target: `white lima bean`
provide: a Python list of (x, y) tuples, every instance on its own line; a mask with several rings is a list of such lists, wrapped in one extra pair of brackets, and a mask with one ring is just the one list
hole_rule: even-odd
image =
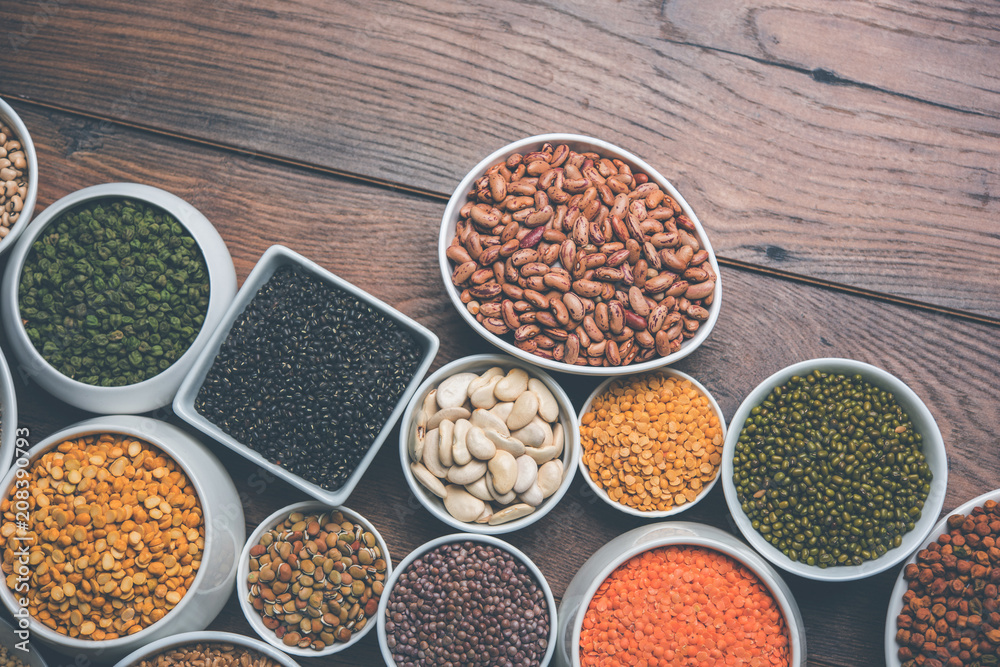
[(559, 403), (547, 385), (519, 366), (507, 370), (495, 365), (480, 373), (457, 373), (444, 379), (425, 396), (416, 418), (416, 430), (407, 445), (413, 477), (432, 494), (441, 498), (447, 512), (458, 521), (497, 525), (529, 515), (548, 498), (557, 492), (563, 481), (565, 466), (561, 458), (564, 448), (564, 433), (559, 418)]

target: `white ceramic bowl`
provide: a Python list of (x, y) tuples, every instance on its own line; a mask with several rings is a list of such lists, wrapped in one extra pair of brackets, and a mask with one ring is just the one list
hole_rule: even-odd
[[(269, 472), (329, 506), (342, 505), (353, 491), (380, 448), (436, 356), (440, 341), (432, 332), (407, 316), (297, 253), (281, 245), (273, 245), (265, 252), (249, 275), (194, 363), (190, 373), (180, 386), (173, 404), (173, 410), (179, 417), (240, 455), (252, 461)], [(201, 387), (236, 319), (278, 268), (286, 265), (296, 265), (320, 280), (352, 295), (394, 321), (404, 330), (408, 331), (421, 347), (423, 358), (406, 388), (376, 438), (349, 477), (338, 489), (331, 491), (305, 479), (287, 469), (272, 462), (255, 450), (234, 438), (196, 410), (195, 401)]]
[(631, 530), (612, 540), (593, 554), (580, 568), (568, 586), (560, 604), (558, 646), (555, 663), (559, 667), (578, 667), (580, 663), (579, 648), (582, 625), (587, 608), (600, 585), (620, 566), (636, 555), (661, 547), (683, 545), (703, 547), (723, 553), (744, 565), (755, 574), (766, 587), (779, 605), (788, 630), (792, 651), (790, 667), (803, 667), (806, 663), (806, 637), (804, 623), (791, 591), (777, 573), (751, 549), (730, 534), (713, 527), (696, 523), (676, 521), (651, 524)]
[[(507, 145), (495, 151), (470, 170), (453, 192), (443, 215), (438, 247), (439, 263), (446, 292), (460, 315), (475, 332), (504, 352), (550, 371), (596, 376), (625, 375), (655, 369), (677, 362), (692, 353), (708, 338), (719, 316), (722, 301), (721, 276), (715, 254), (705, 230), (694, 212), (674, 186), (648, 163), (631, 153), (605, 141), (587, 136), (561, 133), (554, 133), (525, 138)], [(664, 357), (658, 357), (645, 362), (615, 367), (594, 367), (573, 365), (542, 358), (519, 349), (505, 338), (492, 334), (479, 324), (460, 299), (460, 292), (451, 281), (453, 266), (445, 254), (455, 235), (460, 210), (475, 182), (491, 167), (515, 153), (523, 154), (540, 148), (544, 143), (563, 144), (578, 152), (595, 152), (610, 159), (619, 159), (630, 165), (634, 172), (644, 172), (680, 205), (684, 213), (694, 224), (699, 241), (709, 255), (708, 261), (717, 277), (713, 302), (709, 308), (709, 316), (701, 325), (693, 338), (684, 341), (679, 351)]]
[(901, 667), (901, 662), (897, 653), (899, 647), (895, 640), (897, 629), (897, 616), (902, 612), (903, 604), (902, 597), (908, 588), (903, 572), (906, 565), (915, 563), (918, 552), (937, 540), (938, 536), (950, 532), (947, 526), (947, 520), (949, 516), (957, 514), (968, 515), (975, 508), (981, 506), (989, 499), (1000, 503), (1000, 489), (983, 494), (963, 504), (952, 511), (934, 525), (926, 538), (919, 543), (900, 571), (889, 599), (885, 628), (885, 663), (887, 667)]
[(4, 100), (0, 98), (0, 122), (9, 125), (16, 133), (24, 151), (27, 162), (28, 176), (27, 192), (19, 219), (11, 228), (7, 236), (0, 240), (0, 255), (5, 252), (16, 244), (18, 238), (31, 220), (37, 197), (38, 183), (38, 163), (35, 148), (27, 128), (22, 120), (18, 115)]
[[(204, 629), (223, 608), (235, 586), (236, 559), (245, 537), (244, 515), (240, 497), (224, 466), (204, 445), (177, 427), (151, 418), (127, 415), (98, 417), (79, 422), (50, 436), (31, 448), (29, 459), (31, 463), (66, 440), (93, 434), (115, 433), (137, 438), (158, 448), (177, 463), (195, 488), (204, 517), (205, 543), (201, 563), (192, 585), (178, 604), (159, 621), (136, 633), (122, 638), (99, 641), (70, 638), (56, 632), (33, 618), (28, 622), (32, 641), (38, 640), (66, 655), (80, 655), (103, 662), (115, 661), (152, 641), (181, 632)], [(16, 613), (19, 607), (18, 601), (6, 585), (0, 585), (0, 599), (10, 613)], [(11, 469), (0, 482), (3, 497), (9, 496), (14, 484), (16, 469)]]
[[(48, 667), (46, 662), (37, 649), (31, 643), (30, 632), (27, 628), (27, 619), (21, 626), (21, 620), (16, 618), (12, 621), (18, 626), (16, 630), (13, 626), (4, 619), (0, 619), (0, 646), (6, 647), (8, 656), (19, 660), (30, 667)], [(20, 644), (27, 647), (26, 652), (16, 647)]]
[(0, 476), (6, 473), (10, 466), (16, 450), (17, 430), (17, 407), (16, 394), (12, 374), (2, 351), (0, 351)]
[[(236, 286), (236, 276), (231, 257), (222, 238), (208, 220), (192, 206), (175, 195), (151, 186), (128, 183), (112, 183), (85, 188), (60, 199), (43, 211), (24, 234), (11, 255), (4, 275), (0, 303), (0, 312), (14, 357), (27, 375), (55, 397), (71, 405), (96, 413), (138, 413), (151, 411), (169, 404), (191, 366), (232, 300)], [(209, 303), (203, 326), (186, 352), (167, 369), (154, 376), (136, 384), (117, 387), (98, 387), (71, 379), (49, 364), (34, 347), (21, 324), (18, 294), (21, 273), (34, 242), (43, 234), (50, 223), (64, 212), (85, 202), (107, 198), (127, 198), (144, 202), (173, 215), (196, 241), (202, 253), (209, 273), (210, 287)]]
[[(717, 467), (715, 475), (711, 481), (703, 486), (694, 500), (665, 511), (642, 511), (611, 499), (606, 491), (590, 478), (590, 472), (582, 457), (583, 446), (581, 441), (581, 455), (577, 462), (582, 476), (596, 496), (612, 507), (627, 514), (649, 519), (661, 519), (676, 515), (694, 506), (707, 496), (717, 483), (721, 466)], [(699, 382), (685, 373), (667, 368), (649, 373), (654, 374), (658, 373), (689, 381), (707, 398), (719, 421), (723, 440), (726, 436), (727, 429), (724, 415), (720, 407), (710, 392)], [(605, 381), (595, 389), (585, 402), (580, 412), (576, 423), (577, 437), (580, 438), (579, 430), (583, 416), (590, 411), (595, 399), (609, 388), (613, 382), (625, 382), (633, 378), (629, 377), (612, 377)]]
[[(942, 437), (933, 416), (914, 391), (896, 377), (877, 367), (851, 359), (823, 358), (800, 362), (782, 369), (765, 380), (752, 391), (742, 403), (731, 420), (724, 447), (721, 473), (726, 501), (737, 526), (753, 547), (776, 566), (799, 576), (822, 581), (850, 581), (868, 577), (895, 566), (908, 556), (927, 536), (941, 511), (947, 486), (947, 459)], [(858, 565), (821, 567), (791, 560), (768, 542), (755, 530), (742, 510), (733, 479), (734, 470), (733, 459), (736, 445), (751, 410), (762, 402), (774, 388), (785, 383), (794, 376), (803, 376), (817, 369), (831, 374), (860, 375), (873, 385), (888, 391), (910, 418), (915, 428), (922, 436), (923, 452), (933, 476), (931, 488), (914, 529), (903, 535), (901, 546), (889, 550), (880, 557)]]
[(315, 501), (304, 501), (287, 506), (275, 512), (262, 521), (248, 539), (239, 557), (237, 580), (237, 591), (240, 607), (244, 615), (257, 634), (266, 642), (280, 651), (303, 657), (321, 657), (333, 655), (350, 648), (362, 640), (375, 625), (374, 619), (370, 619), (361, 631), (353, 634), (350, 640), (344, 643), (337, 642), (319, 651), (287, 646), (269, 629), (263, 623), (261, 614), (253, 608), (248, 599), (249, 589), (247, 580), (249, 573), (250, 549), (259, 542), (262, 535), (281, 523), (293, 512), (313, 513), (340, 510), (345, 517), (373, 533), (386, 563), (387, 581), (393, 570), (387, 545), (378, 531), (369, 521), (356, 512), (346, 507), (334, 507)]
[(182, 633), (157, 640), (137, 650), (120, 660), (114, 667), (132, 667), (142, 661), (174, 648), (200, 643), (225, 643), (253, 650), (273, 660), (283, 667), (299, 667), (298, 663), (286, 654), (259, 640), (242, 635), (228, 632), (208, 631)]
[[(533, 524), (552, 510), (570, 488), (580, 454), (579, 435), (577, 417), (569, 398), (563, 389), (546, 373), (526, 362), (500, 354), (472, 355), (453, 361), (437, 370), (421, 384), (407, 406), (403, 416), (400, 437), (399, 453), (403, 472), (411, 491), (428, 511), (441, 521), (456, 529), (470, 533), (495, 535), (512, 532)], [(521, 368), (531, 376), (542, 381), (555, 397), (560, 407), (560, 420), (564, 433), (564, 449), (561, 458), (564, 465), (563, 480), (556, 492), (547, 498), (531, 514), (497, 525), (480, 524), (458, 520), (445, 509), (443, 500), (431, 492), (412, 475), (407, 444), (410, 439), (415, 437), (417, 416), (427, 394), (445, 379), (458, 373), (469, 372), (481, 373), (494, 366), (499, 366), (506, 372), (513, 368)]]
[(395, 667), (395, 662), (387, 643), (387, 633), (385, 625), (386, 613), (391, 592), (399, 578), (417, 558), (443, 545), (469, 541), (494, 546), (507, 552), (527, 567), (539, 587), (543, 589), (548, 606), (550, 629), (547, 650), (540, 663), (540, 667), (545, 667), (550, 664), (556, 653), (557, 630), (559, 622), (556, 603), (549, 584), (535, 563), (522, 552), (507, 542), (494, 536), (468, 533), (457, 533), (436, 538), (416, 548), (401, 561), (387, 581), (383, 595), (380, 601), (377, 613), (378, 640), (383, 658), (387, 667)]

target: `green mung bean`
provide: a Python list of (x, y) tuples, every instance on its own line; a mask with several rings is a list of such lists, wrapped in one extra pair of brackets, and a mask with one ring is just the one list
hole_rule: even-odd
[(83, 383), (100, 386), (121, 386), (141, 382), (169, 368), (190, 346), (202, 326), (209, 302), (209, 277), (205, 261), (194, 238), (168, 213), (139, 201), (117, 198), (86, 202), (58, 216), (31, 247), (19, 283), (19, 307), (25, 330), (35, 349), (62, 374)]
[(796, 376), (773, 390), (759, 406), (754, 407), (744, 424), (734, 452), (734, 483), (741, 506), (756, 531), (792, 560), (818, 566), (855, 565), (877, 558), (901, 543), (903, 535), (914, 528), (930, 490), (931, 474), (922, 450), (922, 438), (890, 392), (878, 388), (857, 375), (850, 377), (816, 371), (804, 376)]

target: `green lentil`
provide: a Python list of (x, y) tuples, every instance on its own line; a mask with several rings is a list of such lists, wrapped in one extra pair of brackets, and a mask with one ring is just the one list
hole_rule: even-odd
[(22, 271), (19, 287), (20, 311), (27, 335), (44, 360), (68, 377), (93, 386), (121, 386), (141, 382), (169, 368), (190, 346), (202, 326), (209, 302), (209, 280), (207, 267), (194, 238), (169, 214), (145, 203), (119, 198), (86, 202), (60, 215), (34, 243)]
[(914, 528), (930, 490), (932, 476), (922, 451), (922, 438), (892, 395), (861, 378), (814, 371), (776, 387), (745, 421), (734, 452), (734, 482), (741, 507), (756, 531), (792, 560), (818, 566), (856, 565), (875, 559), (901, 544), (903, 535)]

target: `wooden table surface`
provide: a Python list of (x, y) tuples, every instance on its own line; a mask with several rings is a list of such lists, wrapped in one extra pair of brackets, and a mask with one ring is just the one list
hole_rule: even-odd
[[(289, 0), (151, 0), (0, 0), (0, 95), (19, 112), (34, 138), (40, 165), (38, 211), (75, 189), (106, 182), (129, 181), (159, 186), (189, 201), (213, 222), (230, 248), (241, 283), (268, 245), (283, 243), (421, 322), (442, 339), (435, 365), (493, 349), (463, 323), (447, 299), (437, 265), (436, 240), (445, 202), (463, 175), (485, 155), (515, 139), (556, 130), (596, 136), (642, 156), (674, 183), (699, 215), (719, 256), (725, 288), (722, 316), (707, 343), (675, 367), (696, 377), (716, 395), (728, 421), (747, 392), (772, 372), (803, 359), (841, 355), (878, 365), (910, 384), (938, 420), (948, 452), (949, 472), (945, 511), (1000, 485), (999, 400), (1000, 294), (1000, 4), (978, 0), (903, 1), (731, 0), (492, 2)], [(805, 619), (810, 665), (882, 665), (884, 617), (898, 568), (866, 580), (833, 586), (786, 575)], [(559, 598), (579, 566), (606, 541), (640, 524), (593, 499), (578, 476), (565, 499), (547, 518), (507, 538), (537, 561)], [(420, 544), (451, 530), (424, 511), (405, 487), (393, 433), (348, 503), (378, 525), (396, 562)], [(34, 442), (88, 414), (59, 403), (21, 376), (17, 382), (20, 418)], [(254, 467), (206, 441), (225, 461), (245, 497), (248, 532), (270, 511), (305, 496), (280, 482), (250, 487)], [(737, 532), (718, 488), (682, 518)], [(350, 652), (305, 665), (380, 665), (374, 632)], [(251, 633), (234, 597), (210, 628)], [(599, 380), (563, 376), (578, 407)], [(154, 415), (177, 422), (168, 409)], [(73, 663), (50, 654), (53, 665)]]

